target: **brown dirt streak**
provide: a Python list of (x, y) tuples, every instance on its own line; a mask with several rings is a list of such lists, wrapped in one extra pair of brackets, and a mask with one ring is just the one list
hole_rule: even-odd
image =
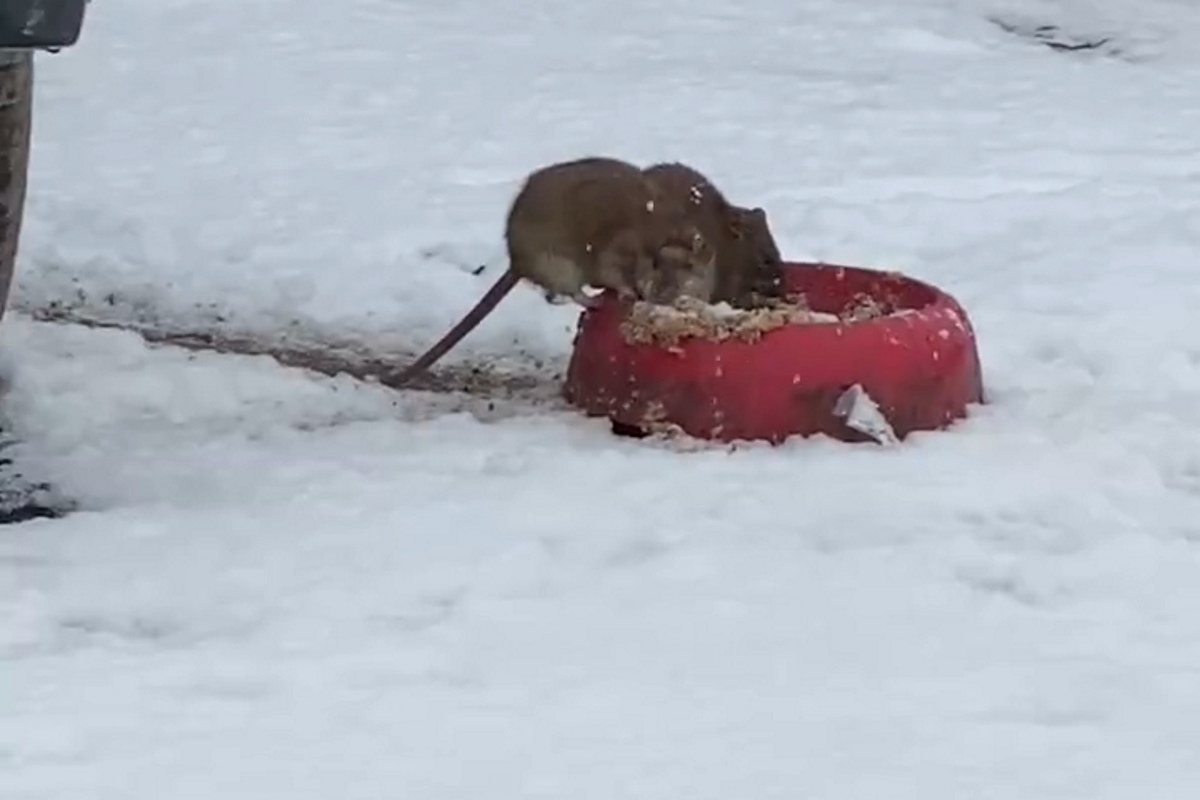
[(506, 399), (524, 398), (543, 399), (556, 395), (560, 376), (543, 372), (514, 374), (498, 372), (488, 365), (468, 364), (450, 366), (432, 371), (402, 386), (399, 377), (411, 359), (404, 353), (400, 364), (370, 352), (360, 345), (346, 342), (287, 343), (270, 341), (261, 336), (239, 333), (173, 330), (134, 323), (101, 320), (56, 309), (38, 309), (29, 313), (36, 321), (82, 325), (90, 328), (128, 331), (141, 336), (148, 344), (174, 346), (189, 350), (249, 356), (267, 356), (286, 367), (304, 369), (332, 377), (343, 374), (359, 380), (375, 382), (388, 387), (448, 393), (461, 392), (485, 398)]

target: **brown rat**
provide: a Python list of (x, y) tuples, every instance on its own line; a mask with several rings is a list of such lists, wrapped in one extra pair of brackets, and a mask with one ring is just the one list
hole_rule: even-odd
[(694, 168), (678, 162), (666, 162), (647, 167), (643, 172), (655, 186), (658, 194), (669, 199), (677, 207), (681, 205), (716, 252), (717, 285), (710, 302), (728, 302), (733, 305), (745, 305), (753, 293), (774, 297), (782, 296), (782, 257), (768, 224), (766, 213), (761, 207), (748, 208), (732, 204), (706, 176)]
[(530, 174), (511, 204), (506, 220), (505, 237), (510, 266), (478, 302), (447, 334), (400, 374), (403, 382), (425, 371), (479, 324), (522, 279), (540, 286), (549, 302), (574, 301), (588, 308), (597, 301), (583, 292), (584, 286), (612, 289), (622, 298), (669, 303), (682, 293), (708, 300), (716, 285), (716, 251), (693, 225), (672, 212), (670, 204), (659, 203), (655, 185), (635, 165), (613, 158), (589, 157), (543, 167)]

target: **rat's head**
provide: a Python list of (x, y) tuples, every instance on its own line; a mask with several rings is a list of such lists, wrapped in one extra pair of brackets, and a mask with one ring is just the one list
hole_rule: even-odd
[(728, 225), (737, 254), (736, 263), (753, 266), (752, 283), (760, 285), (764, 289), (782, 290), (782, 256), (768, 225), (766, 213), (762, 208), (752, 208), (730, 207)]
[(714, 294), (717, 278), (715, 250), (694, 225), (683, 225), (670, 230), (663, 236), (654, 238), (638, 263), (637, 288), (640, 296), (652, 303), (667, 305), (684, 296), (709, 302)]

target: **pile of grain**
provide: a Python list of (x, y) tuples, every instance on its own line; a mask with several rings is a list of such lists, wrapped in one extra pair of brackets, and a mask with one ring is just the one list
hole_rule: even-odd
[(810, 310), (803, 296), (795, 296), (791, 302), (779, 300), (765, 302), (759, 307), (748, 309), (735, 308), (726, 303), (711, 305), (692, 298), (681, 298), (672, 306), (657, 305), (641, 301), (634, 303), (621, 325), (622, 336), (628, 343), (676, 346), (684, 338), (693, 337), (719, 341), (731, 339), (755, 341), (768, 331), (789, 324), (809, 324), (853, 322), (884, 315), (885, 311), (877, 302), (866, 296), (856, 298), (856, 302), (840, 315)]

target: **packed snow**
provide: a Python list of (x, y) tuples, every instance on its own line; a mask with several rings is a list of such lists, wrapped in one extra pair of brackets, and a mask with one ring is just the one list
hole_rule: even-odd
[[(37, 60), (35, 146), (14, 303), (2, 330), (4, 413), (21, 439), (19, 461), (79, 507), (67, 517), (0, 528), (0, 799), (9, 800), (528, 798), (1015, 800), (1188, 798), (1200, 787), (1200, 246), (1200, 14), (1184, 0), (749, 0), (560, 0), (127, 0), (93, 3), (78, 46)], [(543, 163), (589, 154), (690, 161), (740, 203), (764, 205), (785, 256), (898, 269), (946, 288), (965, 306), (977, 331), (990, 403), (953, 428), (882, 448), (816, 439), (725, 447), (618, 438), (555, 399), (578, 311), (522, 287), (444, 361), (489, 366), (519, 388), (480, 393), (405, 391), (283, 367), (270, 359), (150, 346), (137, 333), (34, 320), (39, 315), (164, 329), (350, 341), (402, 363), (454, 323), (505, 268), (500, 226), (521, 177)], [(1048, 41), (1104, 43), (1070, 52)]]

